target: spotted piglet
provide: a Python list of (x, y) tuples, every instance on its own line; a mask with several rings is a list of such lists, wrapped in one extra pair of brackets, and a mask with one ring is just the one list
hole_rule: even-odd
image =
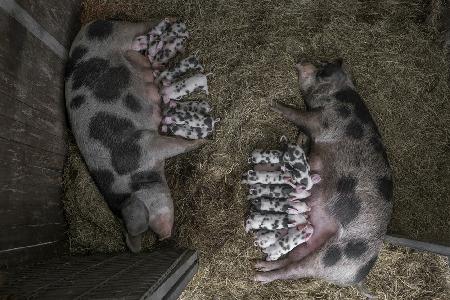
[(286, 234), (287, 234), (288, 229), (282, 229), (280, 230), (276, 230), (272, 231), (266, 230), (259, 230), (254, 232), (255, 242), (254, 240), (254, 245), (259, 247), (262, 248), (266, 248), (272, 245), (277, 242), (280, 237), (285, 235)]
[(200, 128), (202, 127), (192, 127), (188, 125), (178, 125), (174, 123), (166, 125), (162, 125), (161, 130), (164, 133), (171, 133), (174, 135), (182, 137), (188, 139), (203, 139), (207, 137), (213, 133), (212, 129), (206, 127)]
[(163, 98), (164, 103), (168, 103), (172, 100), (179, 100), (183, 97), (192, 93), (196, 91), (202, 91), (206, 94), (208, 94), (208, 88), (206, 75), (198, 74), (191, 77), (176, 82), (169, 86), (162, 88), (162, 92)]
[(157, 83), (162, 82), (163, 86), (168, 86), (178, 78), (179, 78), (185, 74), (190, 71), (197, 71), (201, 73), (204, 71), (202, 66), (198, 60), (195, 56), (190, 56), (180, 61), (177, 65), (170, 69), (162, 71), (157, 77), (156, 80)]
[(259, 184), (249, 185), (249, 192), (248, 199), (253, 199), (261, 197), (278, 198), (287, 198), (293, 201), (297, 199), (304, 199), (310, 196), (310, 192), (306, 190), (301, 186), (295, 188), (289, 185), (275, 185)]
[(309, 212), (310, 210), (309, 206), (303, 201), (292, 201), (285, 198), (270, 198), (263, 197), (259, 198), (254, 198), (250, 200), (251, 203), (254, 208), (259, 211), (276, 212), (291, 214), (296, 214)]
[(170, 110), (172, 108), (176, 108), (181, 110), (188, 111), (196, 112), (202, 114), (206, 114), (210, 113), (212, 109), (208, 102), (203, 100), (194, 100), (182, 102), (180, 101), (175, 101), (171, 100), (169, 103), (168, 108), (165, 112), (166, 115)]
[(287, 176), (284, 172), (280, 171), (260, 171), (250, 170), (243, 174), (241, 182), (251, 185), (259, 184), (276, 185), (286, 184), (290, 183), (291, 177)]
[(213, 130), (216, 123), (220, 121), (219, 117), (215, 119), (214, 118), (205, 114), (199, 113), (194, 111), (176, 108), (174, 108), (169, 110), (163, 120), (163, 124), (171, 124), (173, 123), (179, 125), (188, 125), (191, 127), (207, 128), (211, 131)]
[(293, 183), (301, 184), (306, 190), (310, 190), (314, 184), (319, 183), (321, 179), (319, 174), (315, 174), (310, 177), (310, 167), (303, 149), (300, 145), (288, 143), (286, 146), (286, 150), (283, 152), (282, 159), (282, 163), (281, 170), (286, 173), (290, 175)]
[(392, 174), (380, 134), (370, 112), (357, 92), (350, 76), (342, 66), (342, 60), (317, 64), (303, 62), (297, 65), (300, 87), (308, 110), (302, 111), (280, 103), (275, 103), (272, 108), (307, 133), (311, 139), (310, 162), (311, 172), (320, 175), (322, 183), (313, 187), (307, 202), (312, 209), (309, 213), (309, 220), (314, 228), (314, 233), (307, 243), (293, 249), (286, 258), (271, 262), (260, 261), (255, 266), (259, 271), (254, 280), (268, 282), (279, 279), (295, 279), (307, 277), (319, 278), (341, 285), (353, 285), (360, 286), (377, 260), (391, 215), (393, 185)]
[(66, 106), (72, 131), (82, 155), (97, 186), (112, 211), (124, 221), (126, 244), (132, 252), (140, 252), (142, 234), (150, 228), (162, 239), (171, 237), (174, 218), (174, 208), (164, 172), (164, 163), (166, 159), (199, 147), (205, 141), (201, 140), (189, 140), (159, 135), (158, 131), (161, 120), (161, 98), (157, 87), (154, 83), (153, 70), (147, 58), (136, 51), (135, 37), (141, 36), (158, 22), (133, 23), (104, 21), (95, 21), (83, 26), (73, 42), (66, 68), (65, 81)]
[(287, 214), (265, 213), (255, 211), (250, 213), (250, 215), (247, 219), (245, 225), (246, 232), (253, 230), (276, 230), (293, 227), (298, 225), (307, 223), (307, 217), (303, 214), (297, 214), (293, 215)]
[(288, 253), (293, 249), (299, 245), (305, 243), (310, 238), (314, 231), (312, 226), (308, 224), (302, 225), (291, 228), (288, 229), (286, 233), (280, 234), (274, 243), (267, 247), (263, 248), (263, 252), (267, 254), (266, 261), (273, 261), (277, 260), (282, 256)]
[(270, 150), (254, 149), (248, 158), (248, 163), (259, 164), (279, 164), (283, 155), (283, 152), (278, 150)]

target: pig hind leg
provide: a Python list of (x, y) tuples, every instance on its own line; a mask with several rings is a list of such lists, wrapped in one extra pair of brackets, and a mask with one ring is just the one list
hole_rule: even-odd
[(288, 265), (282, 268), (269, 271), (265, 272), (257, 272), (253, 280), (263, 283), (268, 283), (277, 280), (300, 279), (298, 278), (310, 277), (311, 275), (310, 269), (306, 267), (303, 267), (299, 264), (292, 265)]

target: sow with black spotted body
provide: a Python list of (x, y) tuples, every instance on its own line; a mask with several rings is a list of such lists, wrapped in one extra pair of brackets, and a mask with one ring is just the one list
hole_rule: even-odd
[(277, 103), (271, 107), (296, 125), (311, 138), (310, 162), (311, 172), (319, 174), (323, 181), (311, 189), (311, 195), (306, 201), (311, 208), (309, 219), (314, 228), (314, 233), (306, 244), (301, 245), (292, 250), (286, 258), (273, 262), (257, 262), (256, 267), (259, 271), (254, 280), (265, 282), (280, 279), (291, 279), (307, 277), (321, 278), (328, 281), (343, 285), (361, 284), (374, 265), (383, 242), (392, 209), (392, 195), (393, 185), (391, 171), (378, 129), (365, 104), (355, 89), (350, 77), (342, 67), (342, 60), (317, 64), (301, 63), (297, 65), (300, 87), (308, 111), (302, 111)]
[(147, 58), (132, 49), (133, 39), (147, 32), (159, 22), (139, 23), (96, 21), (84, 26), (77, 35), (71, 47), (69, 60), (66, 67), (65, 86), (66, 106), (74, 136), (91, 174), (97, 186), (113, 212), (123, 219), (126, 229), (126, 242), (131, 251), (136, 252), (140, 250), (142, 233), (150, 228), (162, 239), (171, 236), (174, 219), (174, 208), (164, 173), (164, 160), (168, 158), (195, 148), (202, 144), (202, 140), (191, 141), (172, 137), (162, 136), (157, 132), (161, 119), (161, 98), (157, 87), (154, 83), (153, 71)]

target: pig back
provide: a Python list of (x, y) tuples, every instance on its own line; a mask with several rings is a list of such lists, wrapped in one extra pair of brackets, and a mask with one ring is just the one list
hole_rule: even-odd
[(145, 91), (142, 70), (129, 62), (125, 56), (125, 51), (130, 49), (133, 38), (148, 31), (151, 25), (103, 21), (96, 21), (83, 26), (72, 45), (68, 62), (66, 67), (65, 86), (66, 106), (72, 130), (79, 148), (97, 185), (115, 214), (120, 210), (121, 205), (133, 190), (132, 178), (148, 178), (152, 180), (162, 180), (160, 176), (153, 169), (162, 164), (151, 155), (152, 140), (157, 136), (157, 130), (159, 105), (148, 100)]

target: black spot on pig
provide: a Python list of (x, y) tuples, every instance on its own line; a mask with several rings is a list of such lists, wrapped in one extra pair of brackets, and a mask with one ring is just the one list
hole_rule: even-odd
[(94, 94), (100, 101), (105, 102), (110, 102), (119, 97), (125, 88), (129, 86), (130, 79), (131, 75), (128, 69), (124, 66), (110, 67), (97, 81), (92, 87)]
[(78, 46), (73, 49), (71, 54), (67, 62), (65, 69), (65, 78), (66, 80), (72, 75), (74, 68), (79, 62), (86, 54), (89, 50), (85, 47), (81, 46)]
[(373, 122), (369, 111), (365, 105), (363, 101), (359, 95), (355, 90), (348, 88), (337, 92), (334, 97), (340, 102), (353, 104), (354, 108), (354, 112), (358, 118), (362, 123), (366, 124), (370, 122)]
[(99, 20), (90, 24), (87, 33), (88, 38), (92, 40), (96, 39), (101, 40), (103, 40), (107, 38), (112, 32), (113, 27), (113, 23), (109, 21)]
[(123, 99), (125, 107), (129, 109), (129, 110), (133, 112), (137, 112), (141, 111), (142, 107), (138, 99), (132, 95), (130, 94), (129, 94)]
[(208, 118), (205, 118), (204, 122), (205, 124), (208, 128), (212, 128), (212, 118), (210, 117), (206, 117)]
[(129, 71), (125, 66), (109, 67), (109, 64), (107, 60), (99, 58), (92, 58), (76, 65), (73, 74), (73, 89), (77, 89), (83, 86), (85, 86), (92, 90), (95, 96), (102, 102), (111, 102), (118, 98), (124, 89), (128, 87), (131, 75)]
[(377, 180), (377, 187), (379, 192), (384, 199), (389, 202), (390, 201), (391, 201), (393, 193), (393, 184), (392, 179), (386, 176), (382, 177)]
[(108, 65), (108, 61), (104, 59), (98, 58), (92, 58), (87, 61), (82, 62), (77, 64), (74, 69), (73, 81), (72, 88), (75, 90), (83, 86), (93, 85), (103, 73), (107, 71)]
[(345, 130), (346, 135), (352, 138), (357, 139), (361, 139), (363, 136), (363, 128), (359, 122), (355, 120), (352, 120), (347, 126)]
[(327, 250), (324, 255), (322, 259), (322, 261), (325, 267), (330, 267), (334, 265), (341, 259), (342, 253), (340, 249), (337, 245), (331, 245)]
[(351, 222), (357, 217), (359, 213), (361, 208), (361, 204), (358, 198), (354, 195), (350, 195), (348, 196), (340, 196), (334, 204), (331, 211), (342, 225), (345, 226)]
[(70, 104), (70, 108), (76, 110), (74, 109), (78, 109), (81, 105), (85, 103), (86, 99), (85, 100), (85, 96), (81, 95), (78, 95), (71, 100)]
[(370, 271), (373, 267), (374, 266), (377, 259), (377, 256), (374, 256), (364, 265), (360, 268), (354, 278), (354, 282), (357, 283), (362, 281), (368, 275)]
[(302, 179), (301, 179), (300, 183), (301, 185), (306, 186), (308, 185), (308, 178), (304, 178)]
[(316, 76), (320, 78), (324, 78), (328, 77), (341, 70), (341, 66), (337, 64), (333, 63), (327, 63), (326, 65), (319, 69)]
[(359, 257), (367, 251), (368, 247), (367, 243), (365, 241), (361, 240), (352, 240), (348, 242), (349, 243), (345, 246), (344, 251), (345, 255), (349, 258), (357, 258)]
[(111, 187), (114, 181), (114, 175), (112, 171), (104, 169), (100, 169), (98, 170), (91, 170), (90, 173), (97, 187), (105, 199), (112, 212), (118, 216), (120, 216), (120, 212), (122, 207), (122, 205), (129, 196), (128, 193), (113, 193)]
[(344, 176), (340, 178), (337, 183), (337, 191), (340, 193), (353, 193), (355, 192), (355, 188), (357, 183), (357, 179), (355, 177), (351, 176)]
[(337, 114), (344, 119), (348, 118), (350, 116), (351, 112), (349, 108), (346, 106), (343, 105), (339, 106), (336, 110)]
[(302, 172), (306, 172), (307, 166), (306, 168), (306, 164), (300, 163), (296, 163), (292, 166), (296, 169), (300, 170)]
[(138, 141), (140, 138), (140, 132), (137, 131), (131, 120), (125, 118), (121, 118), (105, 112), (98, 112), (91, 120), (89, 126), (89, 131), (90, 137), (101, 142), (104, 146), (110, 150), (111, 156), (112, 164), (117, 173), (122, 175), (130, 172), (138, 168), (141, 151)]
[(162, 181), (161, 177), (157, 172), (151, 171), (141, 171), (143, 172), (138, 172), (133, 174), (131, 177), (131, 182), (130, 182), (132, 190), (134, 190), (134, 191), (146, 188), (149, 188), (152, 184), (159, 183)]

